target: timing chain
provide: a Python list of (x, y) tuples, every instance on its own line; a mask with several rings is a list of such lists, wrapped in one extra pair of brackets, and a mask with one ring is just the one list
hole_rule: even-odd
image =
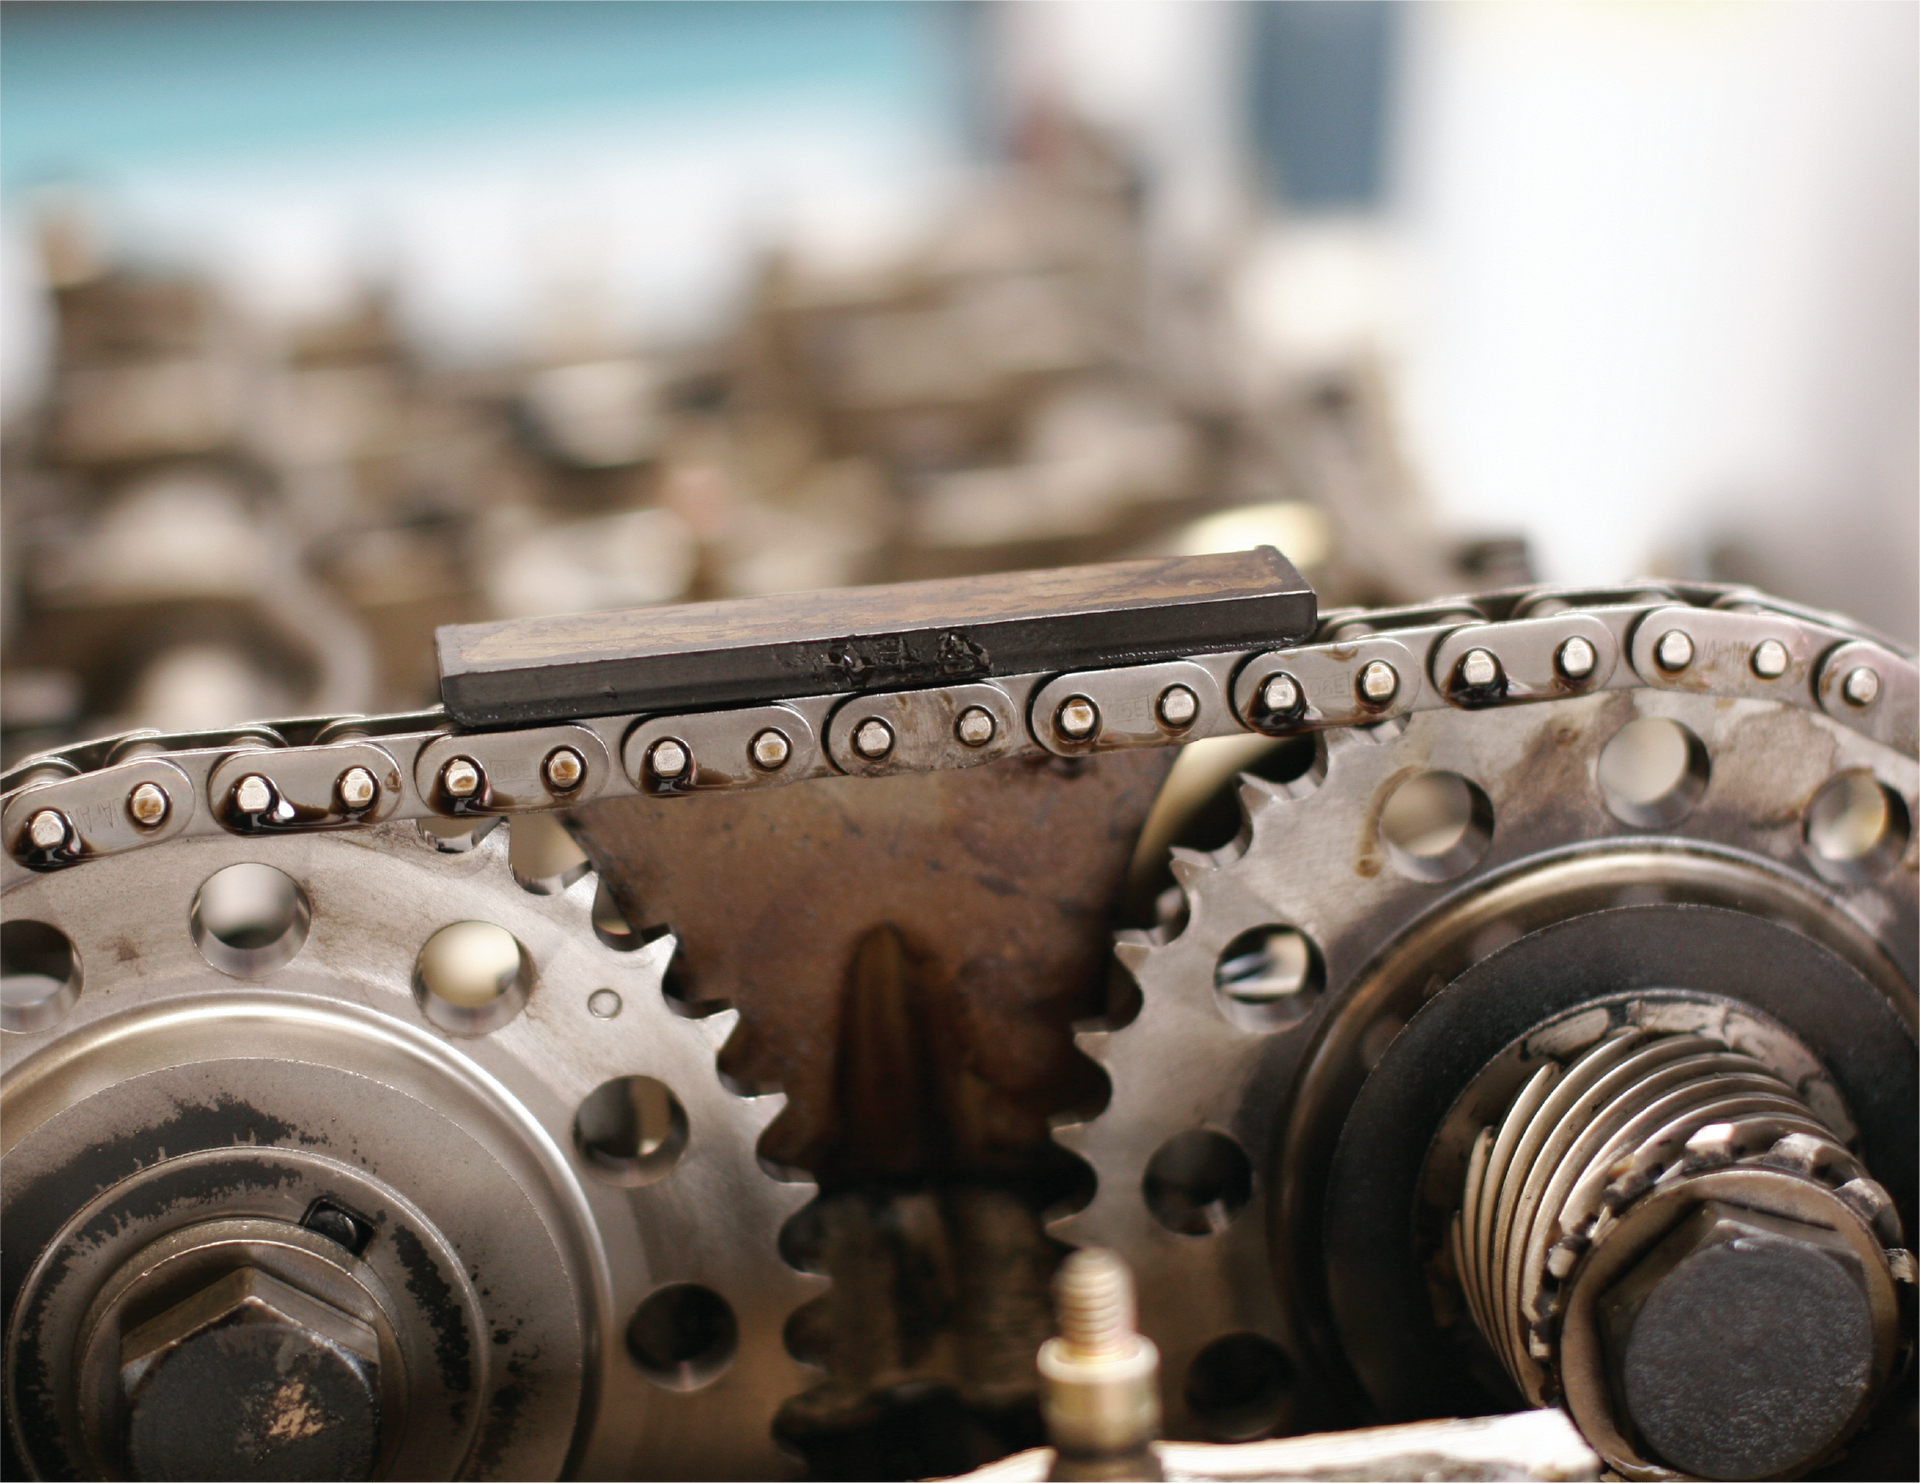
[(1343, 609), (1324, 614), (1307, 644), (1206, 653), (1160, 662), (1019, 675), (922, 688), (842, 693), (683, 713), (630, 714), (505, 729), (461, 729), (440, 709), (406, 714), (293, 719), (180, 735), (138, 730), (44, 752), (0, 776), (0, 829), (9, 881), (193, 834), (261, 835), (358, 827), (399, 820), (456, 820), (565, 809), (608, 797), (751, 789), (828, 776), (875, 776), (966, 767), (1014, 756), (1065, 758), (1249, 732), (1272, 736), (1389, 723), (1420, 709), (1485, 709), (1637, 687), (1789, 703), (1824, 715), (1906, 755), (1915, 755), (1920, 676), (1913, 656), (1839, 617), (1719, 584), (1643, 583), (1609, 590), (1536, 587), (1384, 610)]

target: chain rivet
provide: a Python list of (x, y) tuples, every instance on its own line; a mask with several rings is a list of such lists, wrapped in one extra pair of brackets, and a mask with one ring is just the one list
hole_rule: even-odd
[(483, 775), (479, 767), (472, 759), (464, 757), (454, 757), (445, 764), (441, 773), (441, 785), (447, 795), (456, 799), (468, 799), (480, 792), (483, 782)]
[(1167, 687), (1158, 698), (1157, 709), (1161, 721), (1169, 727), (1177, 730), (1189, 727), (1198, 716), (1199, 702), (1193, 691), (1184, 685), (1176, 684)]
[(70, 825), (65, 816), (56, 809), (44, 809), (33, 814), (28, 823), (27, 830), (28, 839), (35, 849), (50, 851), (60, 848), (68, 842), (70, 835)]
[(1763, 640), (1753, 648), (1750, 664), (1754, 674), (1761, 678), (1770, 680), (1779, 678), (1788, 668), (1790, 657), (1786, 646), (1778, 640), (1769, 638)]
[(585, 764), (579, 753), (570, 747), (560, 746), (549, 753), (543, 764), (543, 775), (549, 788), (556, 792), (567, 792), (578, 786), (584, 776)]
[(344, 808), (349, 811), (363, 811), (374, 802), (378, 794), (378, 784), (372, 772), (365, 767), (353, 766), (342, 772), (337, 783), (339, 798)]
[(750, 744), (750, 755), (754, 765), (764, 771), (776, 771), (785, 766), (791, 754), (791, 745), (785, 734), (776, 728), (766, 728), (755, 734)]
[(1878, 671), (1866, 666), (1860, 666), (1849, 672), (1842, 685), (1842, 693), (1847, 702), (1857, 707), (1865, 708), (1874, 704), (1880, 694), (1881, 682)]
[(170, 809), (170, 801), (164, 789), (152, 782), (144, 782), (135, 787), (129, 794), (127, 805), (129, 815), (138, 826), (147, 829), (154, 829), (164, 822)]
[(1583, 637), (1575, 636), (1563, 641), (1556, 654), (1555, 664), (1558, 671), (1565, 679), (1577, 682), (1587, 680), (1595, 672), (1598, 657), (1594, 645)]
[(1302, 708), (1302, 692), (1296, 680), (1287, 673), (1276, 673), (1266, 678), (1260, 689), (1260, 704), (1268, 720), (1280, 720), (1290, 718)]
[(993, 715), (982, 706), (971, 706), (962, 712), (956, 721), (955, 732), (958, 739), (965, 747), (976, 748), (984, 746), (992, 740), (997, 728)]
[(1460, 661), (1459, 672), (1461, 684), (1472, 689), (1485, 689), (1493, 686), (1501, 679), (1501, 669), (1497, 658), (1489, 651), (1483, 648), (1475, 648), (1468, 651)]
[(691, 759), (687, 749), (680, 743), (670, 738), (655, 743), (648, 755), (648, 768), (655, 777), (664, 781), (672, 781), (680, 778), (690, 770)]
[(1093, 735), (1099, 723), (1099, 712), (1091, 700), (1083, 696), (1075, 695), (1064, 700), (1057, 709), (1054, 722), (1056, 732), (1063, 738), (1070, 741), (1082, 741)]
[(1393, 666), (1381, 660), (1374, 660), (1366, 664), (1359, 673), (1356, 684), (1357, 693), (1364, 703), (1377, 707), (1385, 706), (1393, 699), (1399, 688), (1399, 676)]
[(857, 726), (852, 735), (852, 744), (857, 753), (868, 760), (875, 761), (883, 759), (892, 751), (894, 744), (894, 732), (885, 722), (877, 718), (870, 718)]
[(1660, 669), (1673, 673), (1684, 671), (1694, 661), (1695, 649), (1691, 638), (1684, 630), (1674, 629), (1663, 634), (1655, 648), (1655, 660)]
[(249, 774), (241, 779), (236, 786), (233, 794), (235, 807), (243, 814), (260, 815), (269, 812), (274, 807), (274, 791), (270, 782), (260, 774)]

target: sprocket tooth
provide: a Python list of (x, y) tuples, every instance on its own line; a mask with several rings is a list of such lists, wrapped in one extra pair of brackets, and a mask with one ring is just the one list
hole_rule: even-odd
[(1190, 891), (1200, 881), (1217, 871), (1217, 867), (1210, 856), (1184, 847), (1176, 846), (1170, 849), (1171, 858), (1170, 872), (1181, 887)]
[(1137, 978), (1141, 970), (1154, 954), (1155, 946), (1143, 933), (1125, 935), (1114, 944), (1114, 953), (1117, 960), (1126, 970)]

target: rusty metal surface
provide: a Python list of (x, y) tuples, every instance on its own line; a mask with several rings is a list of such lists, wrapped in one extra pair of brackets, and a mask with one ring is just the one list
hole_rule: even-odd
[(1104, 1097), (1103, 1075), (1072, 1046), (1071, 1024), (1106, 1011), (1112, 916), (1135, 841), (1173, 754), (1154, 750), (1076, 759), (1012, 759), (965, 771), (814, 782), (766, 792), (609, 800), (577, 810), (572, 824), (631, 926), (644, 934), (668, 927), (680, 938), (681, 990), (694, 1001), (726, 1000), (741, 1011), (740, 1026), (720, 1057), (724, 1074), (753, 1087), (782, 1086), (790, 1100), (759, 1145), (766, 1159), (814, 1172), (822, 1195), (790, 1224), (785, 1245), (791, 1257), (835, 1279), (830, 1293), (794, 1316), (789, 1344), (825, 1371), (822, 1382), (784, 1409), (780, 1428), (821, 1477), (897, 1477), (959, 1471), (1039, 1440), (1032, 1353), (1052, 1329), (1046, 1288), (1062, 1249), (1046, 1236), (1042, 1216), (1086, 1178), (1049, 1137), (1050, 1118)]

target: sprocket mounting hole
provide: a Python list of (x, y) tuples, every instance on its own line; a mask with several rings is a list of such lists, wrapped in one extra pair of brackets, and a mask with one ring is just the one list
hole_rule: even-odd
[(1242, 1146), (1230, 1136), (1212, 1129), (1195, 1127), (1165, 1141), (1148, 1163), (1141, 1187), (1148, 1206), (1163, 1226), (1176, 1233), (1193, 1236), (1211, 1236), (1225, 1230), (1247, 1205), (1252, 1193), (1252, 1166)]
[(1904, 799), (1863, 769), (1843, 772), (1824, 785), (1808, 805), (1804, 826), (1805, 851), (1814, 869), (1825, 878), (1840, 884), (1866, 884), (1882, 876), (1905, 851), (1911, 834), (1911, 818)]
[(1669, 718), (1648, 716), (1628, 723), (1607, 742), (1598, 759), (1597, 780), (1610, 813), (1631, 826), (1650, 829), (1671, 827), (1689, 814), (1705, 791), (1711, 770), (1707, 748), (1693, 732)]
[(1491, 841), (1494, 821), (1491, 804), (1483, 790), (1457, 773), (1432, 770), (1404, 779), (1386, 799), (1379, 818), (1379, 833), (1393, 867), (1406, 878), (1426, 882), (1445, 881), (1464, 874), (1478, 863)]
[(1316, 946), (1296, 928), (1275, 924), (1255, 928), (1237, 935), (1220, 954), (1215, 967), (1216, 999), (1223, 1015), (1238, 1027), (1252, 1032), (1270, 1032), (1299, 1023), (1310, 1011), (1325, 982), (1324, 964)]
[(1296, 1371), (1289, 1357), (1279, 1345), (1261, 1335), (1243, 1332), (1221, 1336), (1201, 1349), (1189, 1366), (1184, 1394), (1190, 1410), (1216, 1440), (1234, 1442), (1250, 1440), (1273, 1432), (1283, 1419), (1296, 1389)]
[(197, 891), (189, 915), (190, 932), (203, 957), (217, 970), (239, 979), (261, 978), (290, 962), (305, 944), (311, 923), (311, 908), (303, 888), (283, 872), (269, 865), (247, 862), (226, 867), (210, 876)]
[(649, 1184), (670, 1174), (684, 1152), (688, 1141), (688, 1120), (680, 1103), (663, 1083), (649, 1076), (632, 1075), (605, 1082), (581, 1102), (573, 1123), (574, 1144), (583, 1163), (595, 1176), (609, 1183), (631, 1187)]
[(65, 934), (49, 924), (28, 920), (12, 920), (0, 925), (0, 1028), (17, 1033), (45, 1030), (63, 1018), (79, 995), (82, 979), (80, 957)]
[(717, 1292), (698, 1284), (682, 1283), (660, 1288), (640, 1304), (626, 1328), (626, 1345), (630, 1358), (650, 1380), (666, 1389), (685, 1392), (698, 1389), (714, 1381), (730, 1364), (737, 1348), (738, 1326), (732, 1308)]
[(523, 947), (511, 933), (492, 923), (465, 920), (441, 928), (423, 947), (417, 958), (413, 985), (416, 1000), (427, 1019), (453, 1035), (476, 1036), (492, 1032), (514, 1019), (526, 1002), (533, 979), (532, 965)]

